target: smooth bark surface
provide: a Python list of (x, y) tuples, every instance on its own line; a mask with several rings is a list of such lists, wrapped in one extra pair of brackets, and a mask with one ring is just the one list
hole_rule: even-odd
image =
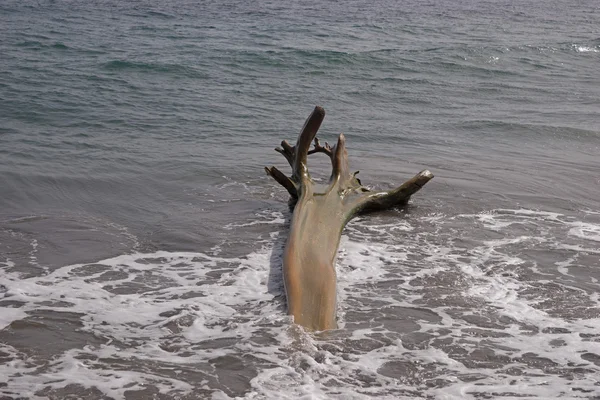
[[(326, 113), (323, 108), (315, 107), (302, 129), (294, 147), (284, 140), (276, 150), (286, 158), (292, 168), (292, 173), (289, 177), (274, 167), (265, 167), (266, 172), (287, 190), (295, 203), (289, 234), (283, 257), (283, 273), (289, 314), (293, 315), (294, 322), (311, 330), (336, 329), (336, 281), (335, 260), (342, 231), (347, 222), (355, 215), (405, 205), (413, 194), (434, 177), (428, 170), (424, 170), (397, 188), (389, 191), (373, 192), (363, 186), (355, 173), (350, 173), (344, 135), (340, 133), (336, 146), (322, 145), (316, 135)], [(308, 154), (323, 153), (331, 157), (332, 173), (325, 191), (317, 191), (308, 171), (307, 162)]]

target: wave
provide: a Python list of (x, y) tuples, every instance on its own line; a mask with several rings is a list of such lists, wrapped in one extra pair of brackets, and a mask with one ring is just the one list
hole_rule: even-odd
[(102, 65), (103, 69), (114, 71), (132, 71), (148, 73), (159, 73), (180, 76), (184, 76), (190, 78), (204, 79), (208, 77), (207, 74), (195, 68), (189, 66), (178, 64), (143, 62), (124, 60), (114, 60), (105, 63)]
[(16, 43), (17, 48), (18, 47), (33, 49), (37, 49), (38, 50), (46, 48), (61, 50), (67, 50), (71, 48), (65, 44), (61, 42), (47, 43), (43, 43), (39, 41), (31, 40), (27, 40)]
[[(42, 276), (21, 277), (10, 259), (0, 261), (6, 273), (0, 277), (1, 303), (10, 311), (2, 313), (1, 349), (8, 361), (0, 366), (0, 375), (7, 378), (0, 394), (68, 396), (95, 389), (106, 396), (121, 399), (132, 393), (159, 392), (169, 397), (184, 396), (234, 398), (371, 398), (475, 398), (493, 393), (497, 396), (527, 396), (545, 399), (565, 390), (586, 396), (597, 389), (600, 319), (599, 282), (584, 278), (594, 267), (582, 261), (595, 245), (600, 223), (587, 214), (585, 223), (556, 212), (521, 209), (497, 209), (474, 214), (448, 215), (436, 213), (391, 221), (383, 215), (353, 221), (342, 238), (338, 266), (340, 330), (310, 334), (295, 326), (285, 314), (281, 266), (284, 218), (279, 212), (264, 212), (255, 220), (237, 225), (234, 229), (254, 229), (260, 224), (270, 233), (257, 241), (256, 250), (241, 256), (226, 256), (218, 246), (203, 252), (168, 252), (132, 253), (93, 262), (65, 266)], [(60, 325), (72, 345), (50, 346), (48, 363), (42, 375), (33, 367), (40, 357), (17, 345), (6, 332), (17, 334), (25, 342), (44, 337), (46, 344), (52, 344), (53, 333)], [(584, 234), (588, 248), (578, 241)], [(585, 275), (572, 274), (586, 267)]]

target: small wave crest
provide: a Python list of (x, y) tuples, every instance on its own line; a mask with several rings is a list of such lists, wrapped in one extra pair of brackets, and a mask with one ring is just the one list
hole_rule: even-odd
[(197, 69), (189, 66), (178, 64), (143, 62), (124, 60), (113, 60), (103, 64), (103, 69), (114, 71), (133, 71), (149, 73), (159, 73), (180, 76), (184, 76), (190, 78), (206, 78), (206, 75)]
[(596, 53), (600, 52), (600, 47), (598, 46), (593, 46), (581, 45), (573, 44), (572, 46), (575, 51), (579, 53)]

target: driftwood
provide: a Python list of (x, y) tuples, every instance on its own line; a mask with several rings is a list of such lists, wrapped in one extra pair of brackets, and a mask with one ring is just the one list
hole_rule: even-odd
[[(288, 177), (274, 166), (265, 168), (266, 172), (289, 191), (294, 209), (288, 238), (283, 257), (283, 273), (289, 314), (294, 317), (294, 322), (311, 330), (336, 329), (336, 281), (335, 260), (342, 231), (347, 222), (357, 214), (406, 205), (410, 197), (434, 177), (430, 171), (424, 170), (397, 188), (389, 191), (371, 191), (363, 186), (355, 173), (350, 173), (344, 135), (340, 134), (336, 145), (331, 147), (326, 143), (322, 146), (316, 135), (326, 113), (323, 108), (317, 106), (307, 119), (294, 147), (284, 140), (276, 150), (286, 158), (292, 168), (292, 175)], [(325, 153), (331, 160), (332, 172), (327, 186), (321, 191), (310, 177), (307, 165), (308, 154)]]

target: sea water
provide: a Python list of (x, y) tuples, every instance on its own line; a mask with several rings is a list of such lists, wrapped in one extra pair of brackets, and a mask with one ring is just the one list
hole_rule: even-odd
[[(600, 3), (593, 1), (388, 1), (290, 2), (20, 1), (6, 0), (0, 6), (0, 397), (8, 399), (232, 399), (365, 399), (600, 398), (600, 104)], [(280, 264), (290, 219), (286, 191), (264, 174), (265, 164), (287, 170), (285, 160), (272, 149), (283, 139), (294, 140), (311, 108), (318, 104), (328, 111), (319, 136), (332, 143), (341, 131), (346, 135), (351, 166), (369, 188), (391, 189), (426, 167), (436, 175), (404, 208), (356, 218), (344, 229), (337, 262), (339, 330), (307, 333), (287, 316)], [(309, 168), (321, 183), (330, 173), (324, 155), (311, 156)]]

